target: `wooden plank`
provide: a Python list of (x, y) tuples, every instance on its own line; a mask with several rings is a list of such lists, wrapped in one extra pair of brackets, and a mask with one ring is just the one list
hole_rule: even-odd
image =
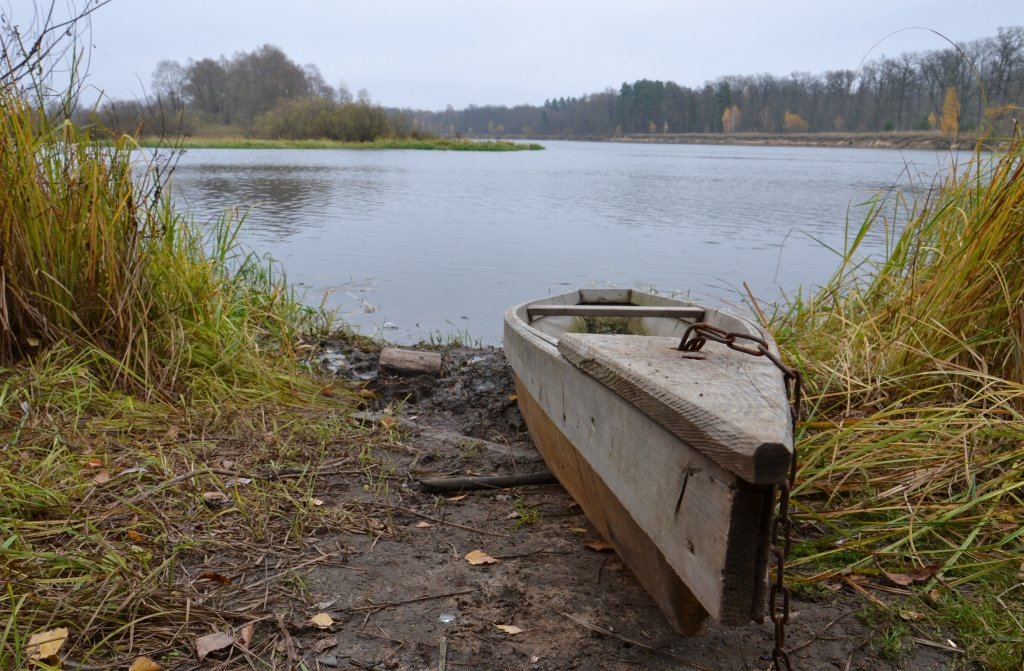
[[(587, 514), (601, 520), (603, 509), (621, 509), (663, 555), (665, 562), (709, 614), (725, 624), (738, 624), (762, 617), (766, 561), (759, 531), (764, 515), (765, 495), (772, 487), (748, 485), (673, 434), (591, 376), (567, 362), (550, 343), (525, 324), (526, 304), (506, 313), (505, 351), (525, 391), (578, 453), (574, 462), (559, 463), (565, 458), (559, 448), (546, 450), (534, 436), (550, 468), (561, 478), (564, 473), (593, 471), (570, 491), (582, 505), (589, 500)], [(620, 545), (627, 565), (644, 567), (642, 557), (631, 557), (634, 538)], [(613, 538), (619, 525), (628, 523), (618, 517), (605, 521)], [(586, 493), (600, 490), (599, 497)]]
[(709, 614), (668, 563), (664, 555), (634, 520), (600, 478), (550, 420), (517, 377), (516, 386), (520, 408), (531, 435), (552, 471), (570, 494), (579, 504), (594, 527), (613, 546), (627, 567), (658, 604), (672, 627), (682, 635), (693, 636), (704, 634)]
[(425, 374), (439, 376), (442, 369), (442, 358), (440, 353), (389, 347), (384, 347), (381, 352), (379, 363), (380, 367), (400, 374), (409, 375)]
[(572, 292), (578, 299), (574, 301), (564, 301), (562, 302), (591, 303), (632, 303), (632, 297), (633, 291), (630, 289), (617, 289), (606, 288), (602, 289), (580, 289), (576, 292)]
[(672, 433), (742, 479), (755, 484), (778, 484), (786, 477), (792, 454), (792, 433), (789, 407), (782, 375), (770, 360), (733, 350), (722, 344), (710, 342), (696, 355), (677, 351), (677, 339), (661, 337), (569, 333), (559, 339), (558, 350), (568, 360), (637, 407)]
[(581, 316), (604, 317), (655, 317), (700, 320), (704, 315), (704, 309), (699, 307), (677, 306), (603, 305), (586, 305), (582, 304), (572, 305), (561, 304), (557, 305), (532, 306), (527, 309), (530, 319), (545, 316)]

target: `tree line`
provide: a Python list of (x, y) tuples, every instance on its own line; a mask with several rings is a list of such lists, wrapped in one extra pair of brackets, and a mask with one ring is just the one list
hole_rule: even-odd
[(227, 58), (159, 62), (153, 75), (150, 95), (142, 100), (110, 100), (78, 116), (119, 131), (152, 134), (206, 133), (292, 139), (319, 138), (362, 142), (384, 136), (463, 135), (578, 137), (649, 133), (706, 133), (869, 132), (934, 130), (953, 135), (960, 131), (1008, 132), (1024, 101), (1024, 27), (999, 28), (998, 35), (939, 50), (876, 59), (855, 70), (833, 70), (818, 74), (724, 76), (693, 89), (673, 82), (643, 79), (579, 97), (547, 99), (542, 105), (448, 107), (439, 111), (389, 109), (374, 103), (365, 89), (353, 96), (344, 84), (330, 86), (315, 65), (298, 65), (276, 46), (268, 45)]
[(549, 99), (540, 106), (470, 106), (463, 110), (412, 113), (418, 128), (437, 133), (579, 136), (644, 133), (821, 132), (872, 132), (929, 130), (969, 130), (983, 129), (1007, 133), (1024, 100), (1024, 27), (999, 28), (997, 36), (965, 43), (945, 49), (876, 59), (855, 70), (831, 70), (817, 75), (798, 71), (787, 76), (767, 74), (722, 77), (696, 88), (645, 79), (579, 97)]
[(389, 135), (409, 136), (412, 132), (402, 114), (372, 102), (368, 91), (362, 89), (354, 96), (343, 83), (333, 87), (327, 83), (316, 64), (298, 65), (277, 46), (266, 44), (251, 52), (239, 52), (230, 57), (190, 59), (184, 64), (171, 60), (160, 60), (153, 74), (149, 94), (141, 100), (106, 100), (94, 108), (77, 112), (77, 120), (98, 125), (115, 131), (148, 135), (209, 134), (291, 139), (309, 138), (348, 141), (366, 141)]

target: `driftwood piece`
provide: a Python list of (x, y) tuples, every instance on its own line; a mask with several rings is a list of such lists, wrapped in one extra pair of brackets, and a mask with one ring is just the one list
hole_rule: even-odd
[(444, 492), (470, 490), (499, 489), (523, 486), (557, 484), (558, 480), (549, 470), (540, 472), (497, 476), (420, 478), (416, 480), (421, 489), (430, 492)]
[(436, 376), (440, 376), (442, 368), (442, 358), (439, 353), (388, 347), (384, 347), (381, 352), (379, 363), (380, 367), (401, 375), (415, 375), (426, 374)]

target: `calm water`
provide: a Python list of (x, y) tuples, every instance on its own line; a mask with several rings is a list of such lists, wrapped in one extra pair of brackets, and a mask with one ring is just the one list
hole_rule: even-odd
[[(842, 248), (847, 219), (855, 227), (863, 220), (864, 202), (876, 193), (926, 188), (951, 157), (930, 151), (547, 142), (545, 151), (505, 153), (323, 150), (189, 150), (173, 173), (177, 196), (203, 223), (228, 207), (250, 208), (242, 234), (247, 245), (282, 262), (291, 280), (305, 287), (309, 303), (323, 297), (362, 332), (405, 343), (460, 331), (489, 344), (500, 344), (502, 312), (512, 304), (579, 286), (641, 287), (686, 294), (710, 303), (738, 304), (744, 280), (758, 296), (771, 301), (784, 291), (825, 282), (836, 266), (836, 256), (827, 247)], [(881, 234), (869, 242), (873, 250), (883, 249)]]

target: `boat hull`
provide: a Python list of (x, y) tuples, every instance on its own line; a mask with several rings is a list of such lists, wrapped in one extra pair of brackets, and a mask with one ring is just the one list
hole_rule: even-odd
[(562, 358), (555, 339), (527, 326), (522, 305), (506, 314), (504, 349), (516, 375), (518, 402), (530, 434), (549, 467), (573, 497), (598, 531), (612, 544), (623, 561), (664, 612), (670, 624), (683, 635), (701, 634), (709, 617), (730, 625), (763, 620), (767, 590), (768, 538), (775, 486), (748, 483), (702, 454), (586, 372)]

